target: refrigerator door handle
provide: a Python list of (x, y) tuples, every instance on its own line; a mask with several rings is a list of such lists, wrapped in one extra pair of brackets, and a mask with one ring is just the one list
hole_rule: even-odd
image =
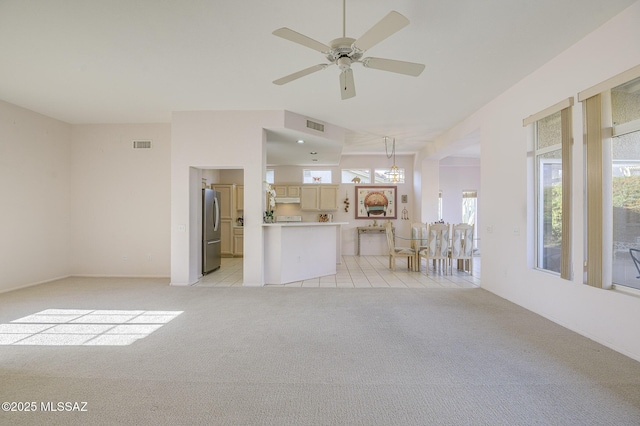
[(221, 240), (214, 240), (210, 241), (207, 241), (207, 245), (213, 244), (220, 243)]
[(220, 217), (220, 210), (219, 206), (218, 199), (217, 197), (214, 197), (214, 204), (215, 210), (214, 208), (215, 213), (214, 222), (214, 231), (217, 231), (219, 226)]

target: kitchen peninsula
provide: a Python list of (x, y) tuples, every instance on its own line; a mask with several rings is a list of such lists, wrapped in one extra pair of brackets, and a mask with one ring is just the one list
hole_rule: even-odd
[(296, 222), (294, 223), (284, 223), (264, 224), (265, 284), (283, 284), (311, 279), (336, 274), (336, 265), (341, 262), (341, 226), (348, 223), (336, 222)]

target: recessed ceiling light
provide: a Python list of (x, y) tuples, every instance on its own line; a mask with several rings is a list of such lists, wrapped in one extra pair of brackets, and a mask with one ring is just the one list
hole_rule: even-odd
[(310, 153), (311, 155), (315, 155), (318, 153), (315, 151), (311, 151)]
[(304, 142), (304, 140), (300, 139), (298, 140), (297, 141), (298, 144), (303, 144)]
[(314, 159), (316, 158), (312, 159), (312, 161), (317, 162), (318, 160), (319, 159)]

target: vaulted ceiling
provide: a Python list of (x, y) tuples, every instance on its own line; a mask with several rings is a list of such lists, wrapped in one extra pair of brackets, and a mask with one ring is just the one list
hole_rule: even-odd
[[(233, 1), (211, 0), (0, 0), (0, 99), (70, 123), (129, 123), (170, 122), (172, 111), (199, 110), (288, 110), (348, 129), (342, 153), (384, 153), (383, 136), (396, 137), (398, 154), (416, 151), (631, 4), (636, 0), (346, 0), (346, 35), (356, 39), (393, 9), (407, 17), (411, 24), (366, 52), (371, 56), (423, 63), (427, 66), (418, 78), (353, 65), (357, 96), (341, 101), (337, 67), (333, 66), (279, 87), (271, 81), (325, 61), (321, 53), (270, 34), (277, 28), (288, 27), (325, 44), (343, 35), (343, 0), (253, 0)], [(474, 155), (478, 150), (468, 143), (459, 150), (459, 155)]]

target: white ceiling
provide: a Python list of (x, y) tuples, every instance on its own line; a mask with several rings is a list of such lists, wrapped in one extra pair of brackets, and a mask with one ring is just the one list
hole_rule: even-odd
[[(342, 35), (342, 0), (277, 0), (31, 0), (0, 0), (0, 99), (70, 123), (127, 123), (170, 122), (172, 111), (199, 110), (287, 110), (348, 129), (343, 153), (384, 153), (383, 136), (396, 137), (398, 154), (414, 152), (631, 4), (633, 0), (347, 0), (346, 36), (357, 38), (393, 9), (409, 18), (411, 24), (373, 48), (365, 55), (424, 63), (427, 69), (418, 78), (353, 66), (357, 96), (343, 102), (340, 98), (337, 67), (331, 67), (282, 86), (272, 85), (273, 80), (324, 61), (320, 53), (272, 35), (273, 29), (288, 27), (324, 43)], [(476, 156), (480, 148), (467, 140), (454, 155)]]

